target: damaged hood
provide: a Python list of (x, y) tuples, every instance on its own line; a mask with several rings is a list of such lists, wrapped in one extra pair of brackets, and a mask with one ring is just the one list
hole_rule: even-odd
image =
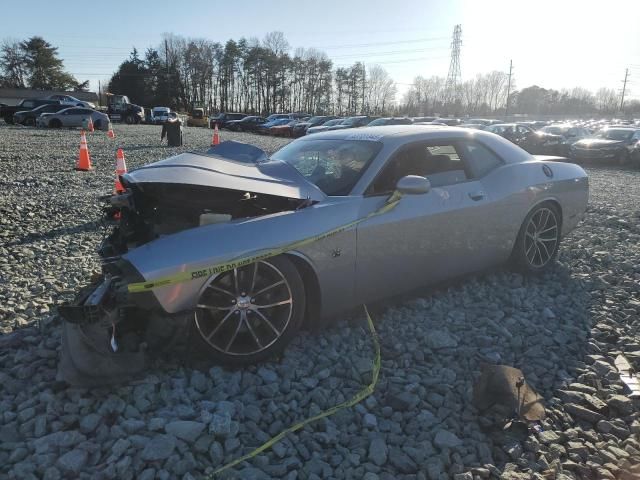
[(325, 194), (313, 184), (309, 182), (293, 167), (286, 162), (269, 159), (265, 152), (253, 146), (230, 141), (211, 148), (205, 153), (188, 152), (138, 168), (122, 176), (127, 184), (161, 183), (205, 186), (298, 199), (310, 199), (316, 201), (326, 200)]

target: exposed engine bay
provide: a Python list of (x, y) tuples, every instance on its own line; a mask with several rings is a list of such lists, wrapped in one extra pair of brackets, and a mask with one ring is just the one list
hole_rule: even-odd
[(195, 185), (175, 184), (154, 184), (130, 184), (126, 192), (109, 198), (109, 202), (105, 209), (107, 220), (120, 219), (113, 231), (103, 242), (99, 250), (101, 257), (106, 258), (126, 253), (129, 249), (137, 247), (162, 236), (207, 224), (261, 216), (280, 212), (300, 209), (309, 204), (309, 200), (294, 199), (262, 194)]

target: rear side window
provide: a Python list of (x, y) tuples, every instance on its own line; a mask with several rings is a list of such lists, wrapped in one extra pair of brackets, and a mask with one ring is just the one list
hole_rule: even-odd
[(35, 106), (35, 102), (33, 101), (23, 101), (22, 107), (31, 108), (33, 108)]
[(475, 178), (480, 178), (486, 175), (493, 170), (504, 164), (503, 161), (494, 153), (483, 145), (475, 142), (462, 142), (463, 155), (466, 157), (471, 175)]
[(463, 161), (460, 156), (459, 147), (453, 142), (443, 142), (437, 144), (431, 143), (427, 144), (419, 143), (408, 145), (395, 154), (371, 186), (368, 193), (373, 194), (387, 193), (393, 191), (399, 179), (408, 175), (416, 175), (428, 178), (433, 187), (442, 187), (463, 182), (468, 179)]

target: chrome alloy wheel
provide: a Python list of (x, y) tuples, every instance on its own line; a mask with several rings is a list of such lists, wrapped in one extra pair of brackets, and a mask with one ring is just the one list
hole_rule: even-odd
[(558, 220), (556, 215), (551, 209), (543, 207), (536, 211), (529, 221), (526, 227), (524, 243), (526, 257), (531, 266), (538, 268), (544, 267), (553, 257), (558, 246), (559, 228)]
[(293, 309), (293, 297), (290, 285), (281, 271), (269, 262), (260, 261), (253, 264), (229, 271), (214, 277), (202, 291), (195, 313), (195, 323), (200, 334), (209, 345), (222, 354), (235, 356), (252, 355), (269, 348), (282, 336), (291, 320)]

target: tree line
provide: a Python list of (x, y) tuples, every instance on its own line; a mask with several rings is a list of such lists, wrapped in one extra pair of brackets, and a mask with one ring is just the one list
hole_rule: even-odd
[[(461, 83), (451, 92), (442, 76), (416, 76), (403, 97), (397, 100), (397, 85), (382, 66), (356, 62), (347, 66), (336, 66), (325, 53), (316, 49), (292, 48), (282, 32), (271, 32), (262, 39), (250, 38), (231, 39), (223, 44), (206, 39), (194, 39), (172, 34), (164, 34), (160, 44), (141, 53), (135, 47), (111, 77), (107, 86), (109, 92), (126, 95), (135, 103), (145, 106), (166, 106), (187, 112), (194, 106), (204, 107), (208, 112), (235, 111), (257, 114), (280, 112), (305, 112), (313, 114), (357, 115), (473, 115), (500, 116), (508, 112), (536, 115), (616, 115), (620, 105), (619, 95), (612, 89), (602, 88), (594, 93), (580, 87), (559, 90), (547, 89), (534, 85), (519, 90), (504, 72), (494, 71), (478, 75)], [(22, 41), (4, 41), (0, 49), (0, 87), (27, 88), (47, 90), (87, 90), (89, 81), (80, 82), (65, 70), (55, 46), (36, 36)], [(625, 103), (626, 113), (640, 112), (640, 100), (632, 100)]]
[(144, 105), (161, 105), (187, 110), (197, 105), (212, 111), (239, 111), (258, 114), (273, 112), (302, 112), (343, 115), (388, 113), (395, 105), (396, 85), (385, 70), (377, 65), (366, 68), (360, 61), (345, 67), (335, 67), (325, 53), (314, 49), (297, 48), (293, 50), (281, 32), (270, 32), (261, 41), (255, 38), (230, 40), (223, 44), (205, 39), (190, 39), (167, 33), (159, 47), (147, 49), (142, 59), (135, 48), (108, 83), (110, 92), (126, 94), (131, 100)]
[(0, 48), (0, 87), (11, 88), (29, 88), (39, 90), (69, 90), (80, 91), (89, 89), (89, 81), (80, 82), (64, 69), (63, 62), (58, 56), (57, 48), (38, 36), (34, 36), (24, 41), (5, 40)]

